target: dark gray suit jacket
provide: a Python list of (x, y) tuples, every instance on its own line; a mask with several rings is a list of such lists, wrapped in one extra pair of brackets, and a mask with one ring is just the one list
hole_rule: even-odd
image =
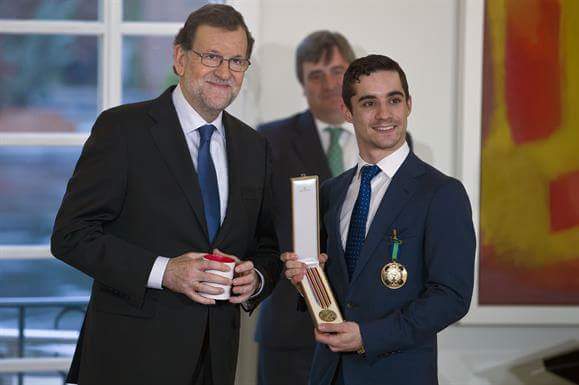
[(214, 248), (253, 261), (265, 278), (264, 291), (251, 302), (253, 307), (270, 293), (281, 272), (277, 242), (272, 220), (270, 155), (266, 140), (252, 129), (227, 113), (223, 114), (227, 151), (229, 192), (226, 215), (213, 243), (209, 242), (198, 178), (171, 97), (172, 88), (168, 88), (158, 99), (119, 107), (103, 112), (96, 122), (71, 178), (55, 223), (52, 239), (52, 251), (55, 256), (94, 279), (90, 302), (69, 375), (68, 381), (81, 384), (156, 385), (160, 384), (189, 385), (198, 360), (207, 328), (215, 384), (234, 384), (240, 318), (238, 306), (223, 301), (214, 306), (202, 305), (170, 290), (146, 289), (149, 273), (157, 256), (175, 257), (190, 251), (210, 252)]

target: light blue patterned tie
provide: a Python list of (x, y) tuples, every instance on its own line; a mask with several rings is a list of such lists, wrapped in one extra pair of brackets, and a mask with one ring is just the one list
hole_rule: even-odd
[(361, 181), (358, 195), (352, 213), (349, 225), (345, 253), (345, 257), (349, 278), (351, 279), (356, 267), (357, 262), (366, 237), (366, 224), (368, 216), (371, 194), (371, 180), (380, 172), (380, 168), (376, 165), (368, 166), (362, 166), (361, 173)]
[(204, 125), (198, 129), (200, 137), (200, 141), (198, 153), (197, 166), (197, 170), (199, 179), (199, 183), (202, 195), (204, 211), (205, 215), (208, 233), (209, 241), (212, 242), (220, 225), (220, 207), (219, 192), (216, 172), (210, 151), (210, 147), (211, 137), (215, 129), (214, 125)]

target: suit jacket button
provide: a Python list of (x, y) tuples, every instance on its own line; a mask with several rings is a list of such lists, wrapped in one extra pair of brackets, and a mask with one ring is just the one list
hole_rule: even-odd
[(355, 304), (351, 302), (347, 302), (346, 307), (349, 309), (355, 308), (356, 306)]

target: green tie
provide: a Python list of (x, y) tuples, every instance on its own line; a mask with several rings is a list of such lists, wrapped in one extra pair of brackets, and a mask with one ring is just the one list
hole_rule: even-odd
[(342, 131), (343, 131), (341, 127), (328, 127), (325, 129), (330, 135), (330, 144), (326, 154), (331, 172), (333, 177), (342, 173), (344, 169), (343, 160), (343, 154), (342, 149), (339, 142)]

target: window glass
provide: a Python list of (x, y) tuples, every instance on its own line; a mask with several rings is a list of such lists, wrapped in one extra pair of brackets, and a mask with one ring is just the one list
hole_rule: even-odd
[(5, 19), (27, 19), (50, 20), (96, 20), (98, 17), (98, 0), (0, 0), (0, 18)]
[[(167, 6), (167, 2), (156, 0), (123, 0), (123, 17), (125, 21), (148, 21), (171, 22), (184, 22), (186, 18), (191, 12), (208, 3), (206, 0), (177, 0), (171, 1), (171, 6)], [(218, 4), (221, 1), (211, 1)]]
[(87, 36), (29, 34), (0, 34), (0, 110), (0, 132), (62, 132), (89, 131), (96, 117), (98, 109), (98, 47), (97, 36)]
[(135, 102), (158, 97), (169, 85), (178, 84), (178, 77), (173, 73), (172, 66), (172, 45), (173, 37), (143, 36), (129, 36), (124, 38), (123, 43), (123, 103)]
[(65, 191), (67, 182), (72, 174), (74, 166), (80, 154), (80, 147), (0, 147), (0, 244), (27, 245), (48, 244), (55, 216)]

